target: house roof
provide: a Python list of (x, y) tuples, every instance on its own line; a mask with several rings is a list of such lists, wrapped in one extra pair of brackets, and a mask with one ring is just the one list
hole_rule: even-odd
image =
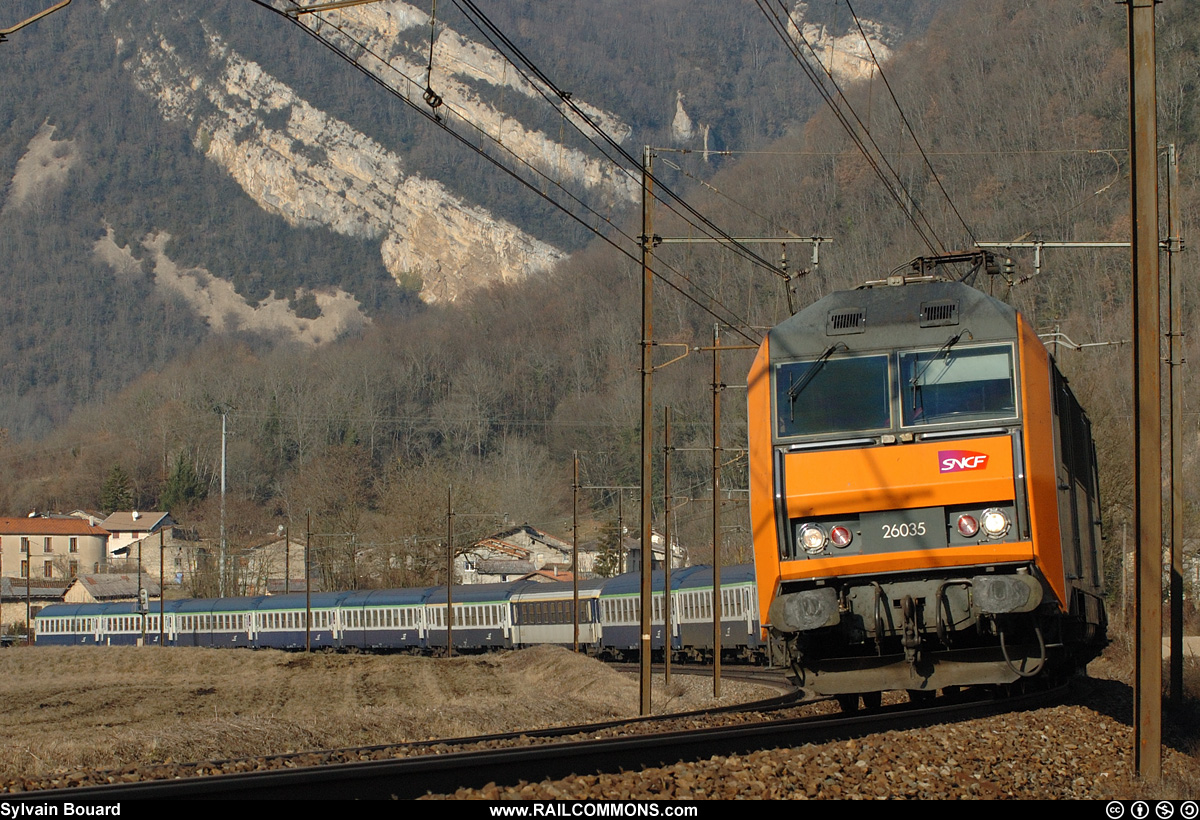
[(522, 532), (526, 533), (531, 539), (536, 540), (558, 549), (565, 549), (569, 550), (571, 546), (569, 542), (564, 541), (529, 524), (525, 523), (493, 534), (488, 538), (500, 541), (505, 541)]
[[(96, 600), (104, 600), (136, 597), (139, 587), (137, 575), (115, 574), (98, 574), (94, 575), (80, 575), (71, 586), (80, 585)], [(157, 597), (160, 593), (159, 585), (149, 574), (142, 574), (141, 588), (146, 589), (151, 597)]]
[(14, 518), (6, 517), (0, 518), (0, 535), (23, 535), (27, 536), (50, 535), (84, 535), (107, 536), (110, 532), (102, 527), (91, 525), (85, 520), (72, 517), (60, 518), (47, 518), (38, 516)]
[[(26, 595), (26, 580), (7, 577), (1, 577), (0, 582), (0, 597), (7, 602), (16, 599), (24, 599)], [(48, 599), (61, 600), (65, 590), (65, 585), (55, 585), (42, 582), (37, 584), (35, 578), (35, 583), (29, 590), (29, 598), (34, 599)]]
[(476, 542), (471, 549), (476, 550), (486, 549), (495, 552), (503, 553), (515, 557), (511, 559), (496, 559), (499, 560), (518, 560), (527, 559), (530, 554), (530, 550), (507, 542), (498, 540), (493, 537), (488, 537)]
[(543, 582), (570, 582), (572, 579), (572, 573), (568, 570), (561, 570), (556, 572), (552, 569), (542, 569), (530, 573), (523, 578), (529, 580)]
[(101, 526), (110, 532), (138, 532), (153, 531), (167, 523), (165, 519), (169, 519), (169, 512), (132, 512), (115, 512), (110, 515), (102, 522)]

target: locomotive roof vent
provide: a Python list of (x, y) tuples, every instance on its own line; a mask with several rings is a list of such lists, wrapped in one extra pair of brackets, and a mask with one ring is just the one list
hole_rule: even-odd
[(920, 327), (930, 327), (951, 326), (959, 324), (959, 305), (957, 301), (951, 300), (940, 300), (931, 302), (925, 302), (921, 303), (920, 322)]
[(832, 310), (828, 315), (826, 334), (831, 336), (862, 333), (865, 327), (865, 310), (860, 307)]

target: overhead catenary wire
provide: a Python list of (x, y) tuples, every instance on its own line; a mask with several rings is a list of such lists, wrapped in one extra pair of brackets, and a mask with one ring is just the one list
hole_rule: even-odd
[[(777, 0), (780, 12), (773, 7), (770, 0), (755, 0), (757, 5), (832, 113), (883, 185), (886, 192), (895, 201), (923, 243), (933, 253), (945, 252), (946, 248), (898, 174), (848, 101), (829, 70), (821, 67), (841, 102), (841, 106), (802, 53), (799, 42), (803, 45), (820, 66), (820, 60), (815, 49), (791, 19), (790, 13), (781, 0)], [(869, 141), (875, 153), (870, 150), (860, 133)], [(795, 32), (794, 36), (789, 29), (789, 25)]]
[[(641, 264), (636, 254), (623, 247), (594, 225), (473, 142), (432, 111), (426, 110), (374, 72), (316, 28), (305, 24), (302, 20), (276, 8), (267, 0), (250, 0), (255, 4), (292, 22), (372, 81), (464, 146), (498, 168), (515, 181), (564, 213), (631, 261)], [(706, 293), (687, 276), (656, 257), (661, 266), (699, 291), (710, 301), (708, 305), (657, 269), (652, 272), (658, 279), (714, 318), (729, 325), (734, 332), (751, 342), (759, 342), (744, 330), (750, 324), (714, 296)], [(614, 231), (632, 242), (638, 241), (572, 193), (476, 125), (462, 112), (454, 111), (458, 120), (473, 131), (480, 140), (499, 148), (524, 168), (561, 192)], [(364, 43), (356, 39), (341, 27), (315, 15), (321, 29), (327, 27), (337, 32), (353, 44), (357, 50), (368, 53), (407, 81), (421, 87), (417, 81), (376, 54)], [(454, 110), (452, 105), (443, 101), (443, 109)]]
[(690, 173), (681, 166), (664, 158), (660, 157), (660, 161), (690, 179), (697, 184), (711, 191), (731, 203), (760, 219), (766, 224), (777, 230), (798, 238), (796, 234), (788, 229), (781, 226), (774, 220), (724, 192), (713, 184)]
[[(594, 121), (572, 98), (572, 94), (559, 88), (488, 18), (470, 0), (452, 0), (485, 40), (515, 69), (519, 76), (552, 107), (561, 113), (560, 104), (572, 112), (578, 120), (563, 114), (562, 119), (570, 124), (577, 133), (620, 171), (640, 186), (644, 176), (656, 190), (655, 200), (708, 237), (718, 239), (736, 254), (786, 280), (787, 274), (721, 229), (688, 203), (626, 151), (620, 143)], [(727, 310), (733, 311), (698, 286), (682, 272), (660, 259), (656, 260)], [(742, 330), (749, 323), (742, 321), (733, 330), (744, 338), (750, 339)], [(592, 134), (580, 126), (579, 122), (586, 123)], [(462, 8), (464, 1), (471, 11)], [(700, 222), (692, 221), (689, 215)]]
[[(1010, 149), (961, 151), (927, 151), (925, 155), (933, 157), (960, 157), (1035, 155), (1068, 154), (1126, 153), (1128, 148), (1072, 148), (1070, 149)], [(732, 149), (710, 150), (708, 153), (724, 156), (758, 155), (771, 156), (805, 156), (830, 158), (841, 156), (843, 152), (837, 151), (807, 151)], [(916, 156), (919, 152), (893, 151), (892, 156)], [(690, 149), (678, 153), (701, 153)]]
[[(523, 66), (583, 122), (615, 153), (621, 157), (629, 168), (642, 172), (640, 161), (628, 152), (622, 145), (595, 122), (590, 115), (574, 102), (570, 93), (561, 89), (547, 76), (470, 0), (452, 0), (501, 55), (519, 70)], [(719, 237), (729, 243), (734, 252), (761, 267), (777, 275), (783, 275), (774, 265), (740, 243), (701, 213), (661, 180), (650, 174), (650, 178), (656, 190), (662, 193), (656, 198), (683, 219), (690, 221), (675, 209), (672, 203), (676, 203), (701, 225), (710, 236)], [(600, 146), (573, 121), (568, 118), (580, 133), (600, 151)]]
[(977, 242), (973, 232), (959, 211), (952, 198), (943, 185), (941, 180), (910, 123), (892, 88), (856, 13), (851, 5), (850, 0), (846, 0), (846, 4), (853, 18), (864, 43), (898, 113), (932, 177), (945, 198), (954, 214), (970, 238), (973, 245)]
[[(449, 125), (444, 118), (420, 106), (319, 31), (280, 11), (263, 0), (251, 0), (273, 12), (289, 18), (316, 39), (381, 87), (399, 99), (422, 116), (546, 201), (561, 210), (590, 232), (602, 239), (632, 261), (641, 263), (637, 256), (619, 245), (593, 225), (472, 142)], [(632, 242), (638, 241), (553, 179), (549, 177), (471, 121), (467, 115), (439, 97), (445, 108), (454, 112), (460, 122), (474, 131), (481, 141), (491, 143), (507, 154), (527, 170), (558, 190), (585, 210), (590, 212), (615, 232)], [(732, 326), (735, 332), (750, 341), (756, 341), (740, 329), (748, 324), (731, 309), (698, 286), (687, 276), (659, 258), (659, 264), (700, 292), (711, 304), (706, 305), (658, 270), (653, 271), (656, 277), (714, 317)], [(357, 51), (371, 55), (383, 65), (419, 89), (420, 83), (377, 54), (365, 43), (346, 32), (341, 26), (314, 15), (318, 21), (347, 39)], [(724, 310), (728, 315), (722, 316), (717, 312)]]
[[(464, 15), (489, 43), (518, 73), (522, 79), (556, 110), (560, 110), (555, 100), (560, 100), (600, 138), (600, 142), (579, 127), (578, 123), (569, 117), (563, 116), (581, 136), (620, 171), (630, 178), (640, 181), (640, 175), (644, 172), (639, 163), (628, 154), (615, 139), (596, 124), (571, 98), (571, 94), (560, 89), (517, 48), (520, 59), (515, 60), (507, 54), (501, 44), (513, 49), (517, 47), (471, 3), (472, 8), (478, 16), (478, 20), (454, 0)], [(765, 267), (778, 274), (779, 270), (709, 222), (716, 235), (729, 242), (733, 250), (744, 256), (749, 255), (751, 262)], [(699, 286), (688, 276), (663, 260), (658, 259), (659, 264), (700, 292), (716, 306), (729, 312), (731, 316), (737, 317), (733, 310)], [(706, 218), (676, 195), (660, 181), (654, 180), (661, 190), (671, 197), (665, 200), (659, 199), (666, 207), (686, 219), (674, 206), (675, 200), (707, 223)], [(588, 210), (596, 212), (560, 185), (498, 142), (494, 140), (509, 153), (544, 179), (557, 187)], [(381, 57), (373, 53), (365, 43), (350, 38), (359, 47), (375, 56), (380, 62), (404, 76), (401, 72)], [(735, 321), (724, 319), (741, 337), (749, 339), (739, 328), (745, 328), (748, 323), (738, 317)], [(601, 217), (614, 230), (632, 241), (639, 240), (624, 232), (605, 217)], [(671, 283), (657, 269), (653, 274), (682, 293), (678, 287)], [(614, 147), (620, 159), (614, 157), (605, 149)], [(458, 112), (463, 121), (475, 127), (462, 112)], [(621, 160), (633, 166), (629, 168), (623, 166)], [(483, 129), (477, 129), (480, 133), (490, 138)], [(530, 76), (530, 72), (538, 79), (535, 83)], [(550, 89), (552, 93), (547, 94), (544, 88)], [(712, 232), (704, 231), (711, 236)], [(716, 315), (710, 310), (710, 315)]]

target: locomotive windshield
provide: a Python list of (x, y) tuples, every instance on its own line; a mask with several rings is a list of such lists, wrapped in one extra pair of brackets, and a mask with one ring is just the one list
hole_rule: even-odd
[(891, 426), (889, 400), (888, 357), (883, 355), (831, 359), (825, 355), (815, 361), (784, 363), (778, 366), (775, 376), (777, 431), (779, 436), (813, 435), (886, 429)]
[(901, 353), (899, 357), (903, 424), (907, 426), (933, 424), (951, 421), (1013, 418), (1016, 414), (1013, 369), (1013, 349), (1008, 344), (968, 348), (946, 347), (933, 351)]

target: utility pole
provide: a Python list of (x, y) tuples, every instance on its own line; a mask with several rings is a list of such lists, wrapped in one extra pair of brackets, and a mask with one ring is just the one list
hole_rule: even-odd
[(652, 620), (651, 596), (652, 534), (652, 383), (653, 361), (653, 274), (651, 263), (655, 241), (652, 231), (652, 154), (650, 146), (646, 145), (643, 152), (642, 183), (642, 234), (640, 238), (642, 273), (642, 354), (641, 359), (642, 385), (641, 454), (641, 548), (640, 665), (640, 714), (645, 717), (651, 713), (651, 667), (650, 663)]
[[(1176, 268), (1176, 257), (1183, 249), (1178, 202), (1178, 158), (1175, 144), (1166, 145), (1168, 229), (1166, 239), (1157, 239), (1157, 199), (1153, 200), (1154, 216), (1133, 217), (1138, 228), (1150, 221), (1155, 227), (1155, 246), (1166, 253), (1168, 292), (1168, 363), (1169, 369), (1168, 423), (1170, 490), (1160, 510), (1159, 537), (1167, 527), (1170, 531), (1169, 626), (1169, 690), (1172, 703), (1180, 704), (1183, 690), (1183, 524), (1182, 367), (1183, 363), (1182, 278)], [(1086, 242), (1033, 240), (1012, 242), (978, 242), (977, 247), (1010, 250), (1014, 248), (1033, 248), (1033, 274), (1020, 280), (1025, 281), (1040, 274), (1043, 262), (1043, 250), (1047, 248), (1134, 248), (1135, 242)], [(1050, 338), (1056, 360), (1060, 343), (1073, 350), (1085, 348), (1130, 343), (1125, 341), (1076, 344), (1063, 334), (1057, 324)], [(1125, 564), (1122, 560), (1122, 605), (1127, 600), (1125, 586)], [(1135, 256), (1135, 290), (1146, 275), (1136, 273), (1138, 260)], [(1150, 337), (1144, 326), (1141, 330), (1144, 345), (1150, 347)], [(1155, 162), (1153, 196), (1157, 197), (1157, 162)], [(1142, 190), (1142, 202), (1149, 202), (1150, 191)], [(1155, 296), (1142, 298), (1160, 298), (1155, 287)], [(1157, 255), (1153, 261), (1157, 272)], [(1143, 305), (1149, 313), (1149, 302)], [(1161, 604), (1158, 617), (1161, 626)], [(1149, 186), (1143, 178), (1141, 185)]]
[(722, 531), (721, 514), (720, 481), (724, 448), (721, 437), (721, 394), (728, 386), (723, 383), (721, 374), (720, 355), (722, 351), (735, 350), (758, 350), (755, 345), (722, 345), (720, 337), (720, 324), (714, 324), (712, 347), (697, 347), (695, 351), (711, 351), (713, 355), (712, 386), (713, 396), (712, 445), (712, 493), (713, 585), (714, 613), (713, 632), (714, 660), (713, 691), (714, 699), (721, 696), (720, 676), (721, 626), (722, 613), (720, 596), (721, 536)]
[(1162, 576), (1161, 404), (1160, 387), (1160, 295), (1158, 253), (1158, 222), (1155, 0), (1127, 0), (1130, 77), (1130, 120), (1133, 316), (1134, 442), (1135, 446), (1134, 477), (1136, 548), (1136, 581), (1134, 715), (1135, 773), (1151, 785), (1161, 782), (1162, 630), (1161, 592)]
[(721, 698), (721, 622), (722, 618), (720, 574), (721, 521), (720, 500), (720, 481), (722, 454), (720, 430), (720, 394), (722, 388), (720, 362), (720, 324), (713, 324), (713, 367), (712, 371), (713, 413), (712, 429), (713, 553), (712, 559), (713, 571), (713, 647), (714, 654), (713, 677), (713, 698)]
[(312, 624), (311, 613), (311, 570), (310, 566), (311, 548), (311, 513), (307, 513), (306, 518), (306, 533), (304, 557), (306, 610), (306, 652), (311, 652), (311, 628)]
[(226, 422), (228, 409), (227, 405), (222, 405), (217, 409), (221, 416), (222, 425), (221, 448), (221, 472), (220, 527), (219, 563), (218, 594), (220, 598), (225, 596), (227, 549), (226, 522), (226, 447), (227, 431)]
[(664, 573), (663, 618), (664, 624), (664, 686), (669, 686), (671, 678), (671, 657), (673, 645), (671, 609), (671, 564), (672, 560), (671, 489), (670, 457), (672, 452), (671, 435), (672, 407), (668, 405), (664, 409), (664, 536), (665, 550)]
[(32, 539), (27, 546), (26, 557), (26, 571), (25, 575), (26, 585), (26, 646), (33, 646), (32, 602), (31, 597), (32, 575), (33, 565), (32, 558), (33, 552)]
[(160, 590), (159, 645), (160, 647), (164, 646), (164, 634), (165, 624), (164, 620), (165, 594), (165, 528), (160, 528)]
[(618, 503), (617, 508), (618, 520), (617, 524), (618, 530), (618, 539), (617, 574), (623, 574), (625, 571), (625, 562), (624, 545), (625, 531), (623, 517), (623, 503), (624, 489), (618, 490)]
[(572, 508), (573, 512), (572, 527), (572, 563), (573, 603), (572, 608), (573, 618), (573, 651), (579, 653), (579, 615), (578, 606), (579, 602), (578, 579), (578, 511), (579, 465), (578, 451), (573, 451)]
[(146, 620), (148, 616), (148, 607), (143, 600), (143, 572), (142, 545), (145, 538), (139, 538), (137, 542), (138, 548), (137, 570), (138, 572), (138, 590), (137, 594), (138, 604), (138, 612), (140, 617), (141, 629), (141, 636), (139, 645), (144, 645), (146, 640), (147, 626)]
[(615, 574), (622, 574), (624, 570), (623, 540), (624, 536), (623, 511), (623, 497), (625, 491), (640, 489), (636, 486), (628, 485), (578, 485), (577, 490), (602, 490), (617, 491), (617, 562)]
[(1167, 151), (1167, 183), (1168, 235), (1166, 244), (1169, 300), (1169, 367), (1170, 481), (1171, 489), (1169, 501), (1171, 528), (1170, 551), (1170, 698), (1174, 705), (1181, 706), (1183, 694), (1183, 538), (1182, 413), (1182, 387), (1183, 341), (1181, 278), (1175, 264), (1175, 257), (1182, 249), (1177, 198), (1178, 186), (1178, 164), (1175, 144), (1170, 144)]
[(452, 602), (454, 547), (454, 536), (453, 523), (454, 515), (452, 501), (452, 485), (449, 485), (447, 496), (447, 564), (446, 597), (447, 658), (452, 657), (452, 625), (453, 617)]
[[(689, 244), (707, 242), (722, 244), (744, 244), (752, 242), (783, 243), (811, 243), (813, 247), (812, 263), (815, 268), (818, 263), (820, 243), (832, 241), (825, 237), (718, 238), (660, 237), (652, 234), (652, 150), (647, 144), (643, 151), (642, 174), (642, 233), (639, 238), (641, 245), (643, 311), (642, 316), (642, 406), (641, 524), (642, 564), (641, 585), (641, 715), (650, 715), (650, 666), (649, 662), (652, 608), (651, 604), (652, 514), (652, 464), (651, 455), (652, 419), (653, 325), (652, 316), (653, 298), (651, 261), (654, 247), (666, 243)], [(719, 613), (719, 568), (714, 554), (714, 611)], [(719, 645), (713, 648), (717, 654), (714, 678), (714, 691), (719, 693)], [(714, 636), (719, 637), (719, 616), (714, 625)], [(719, 516), (719, 498), (714, 503), (715, 515)], [(666, 543), (666, 557), (670, 561), (670, 544)], [(790, 286), (788, 290), (789, 308), (791, 304)], [(714, 553), (716, 549), (716, 534), (714, 534)]]

